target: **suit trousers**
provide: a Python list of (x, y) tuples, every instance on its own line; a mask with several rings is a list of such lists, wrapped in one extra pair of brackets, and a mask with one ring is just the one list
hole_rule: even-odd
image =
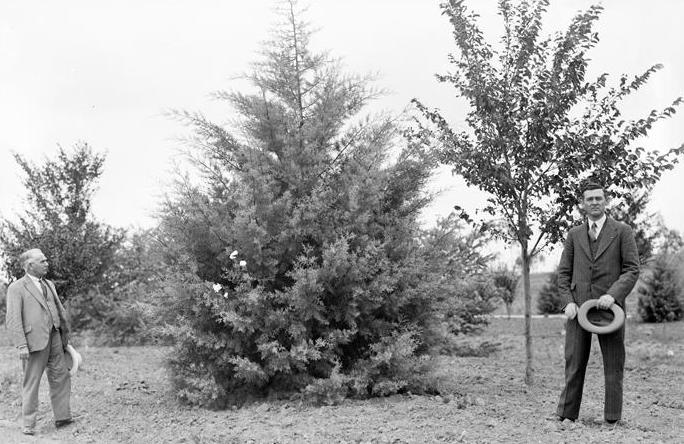
[(24, 373), (22, 393), (22, 408), (24, 428), (34, 429), (37, 418), (39, 387), (43, 373), (47, 368), (47, 378), (49, 383), (51, 403), (55, 420), (71, 419), (70, 403), (71, 385), (71, 377), (66, 367), (62, 342), (60, 332), (53, 327), (46, 349), (31, 352), (27, 360), (23, 361), (23, 367)]
[[(565, 386), (561, 394), (557, 410), (557, 415), (574, 420), (578, 418), (583, 391), (586, 369), (590, 354), (592, 334), (581, 327), (576, 318), (567, 321), (566, 328), (565, 359)], [(621, 419), (623, 395), (623, 385), (625, 354), (624, 337), (625, 325), (613, 333), (598, 335), (603, 361), (605, 385), (604, 418), (611, 421)]]

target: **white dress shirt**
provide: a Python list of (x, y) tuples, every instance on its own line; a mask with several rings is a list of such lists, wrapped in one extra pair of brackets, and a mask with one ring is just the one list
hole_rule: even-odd
[(591, 227), (595, 222), (596, 226), (596, 237), (598, 238), (607, 218), (606, 214), (604, 213), (602, 217), (598, 220), (597, 221), (593, 221), (590, 219), (587, 220), (588, 225), (588, 229), (591, 230)]

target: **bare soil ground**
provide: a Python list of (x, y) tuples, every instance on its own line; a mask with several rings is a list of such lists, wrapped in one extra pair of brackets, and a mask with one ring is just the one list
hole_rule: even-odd
[(437, 443), (442, 442), (497, 443), (559, 443), (563, 442), (602, 443), (683, 443), (684, 436), (684, 323), (649, 325), (627, 321), (627, 356), (623, 421), (614, 426), (602, 422), (603, 394), (603, 374), (598, 342), (594, 340), (580, 419), (568, 427), (547, 418), (554, 412), (563, 379), (563, 319), (533, 319), (536, 377), (535, 385), (529, 388), (523, 384), (524, 358), (522, 319), (495, 319), (483, 334), (473, 340), (499, 342), (498, 351), (487, 358), (444, 357), (438, 370), (444, 379), (444, 393), (440, 396), (403, 395), (369, 400), (347, 400), (339, 405), (316, 407), (294, 402), (257, 403), (237, 410), (215, 411), (189, 408), (178, 404), (170, 391), (163, 366), (166, 349), (157, 347), (113, 348), (78, 347), (86, 359), (84, 368), (73, 380), (72, 407), (80, 415), (75, 425), (56, 430), (53, 423), (45, 379), (42, 386), (38, 433), (34, 438), (21, 435), (19, 394), (20, 367), (15, 350), (6, 345), (4, 330), (0, 330), (0, 442), (7, 443), (308, 443)]

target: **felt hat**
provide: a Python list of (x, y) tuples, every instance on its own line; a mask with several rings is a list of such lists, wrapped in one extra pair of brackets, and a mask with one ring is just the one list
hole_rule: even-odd
[(598, 308), (598, 299), (590, 299), (582, 304), (577, 315), (580, 326), (587, 331), (598, 334), (606, 334), (611, 333), (621, 328), (625, 321), (625, 313), (619, 305), (613, 303), (608, 310), (603, 310)]
[(64, 355), (66, 363), (66, 366), (69, 372), (72, 377), (76, 374), (82, 362), (82, 358), (80, 354), (76, 351), (74, 347), (69, 344), (66, 348), (66, 352)]

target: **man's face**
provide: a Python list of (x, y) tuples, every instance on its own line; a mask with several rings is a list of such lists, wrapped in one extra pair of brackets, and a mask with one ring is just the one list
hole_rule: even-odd
[(603, 189), (585, 190), (582, 201), (582, 207), (590, 219), (596, 220), (601, 218), (605, 212), (607, 202), (604, 193)]
[(28, 266), (27, 271), (34, 276), (40, 278), (44, 277), (48, 270), (48, 261), (45, 255), (41, 252), (36, 252), (32, 257)]

